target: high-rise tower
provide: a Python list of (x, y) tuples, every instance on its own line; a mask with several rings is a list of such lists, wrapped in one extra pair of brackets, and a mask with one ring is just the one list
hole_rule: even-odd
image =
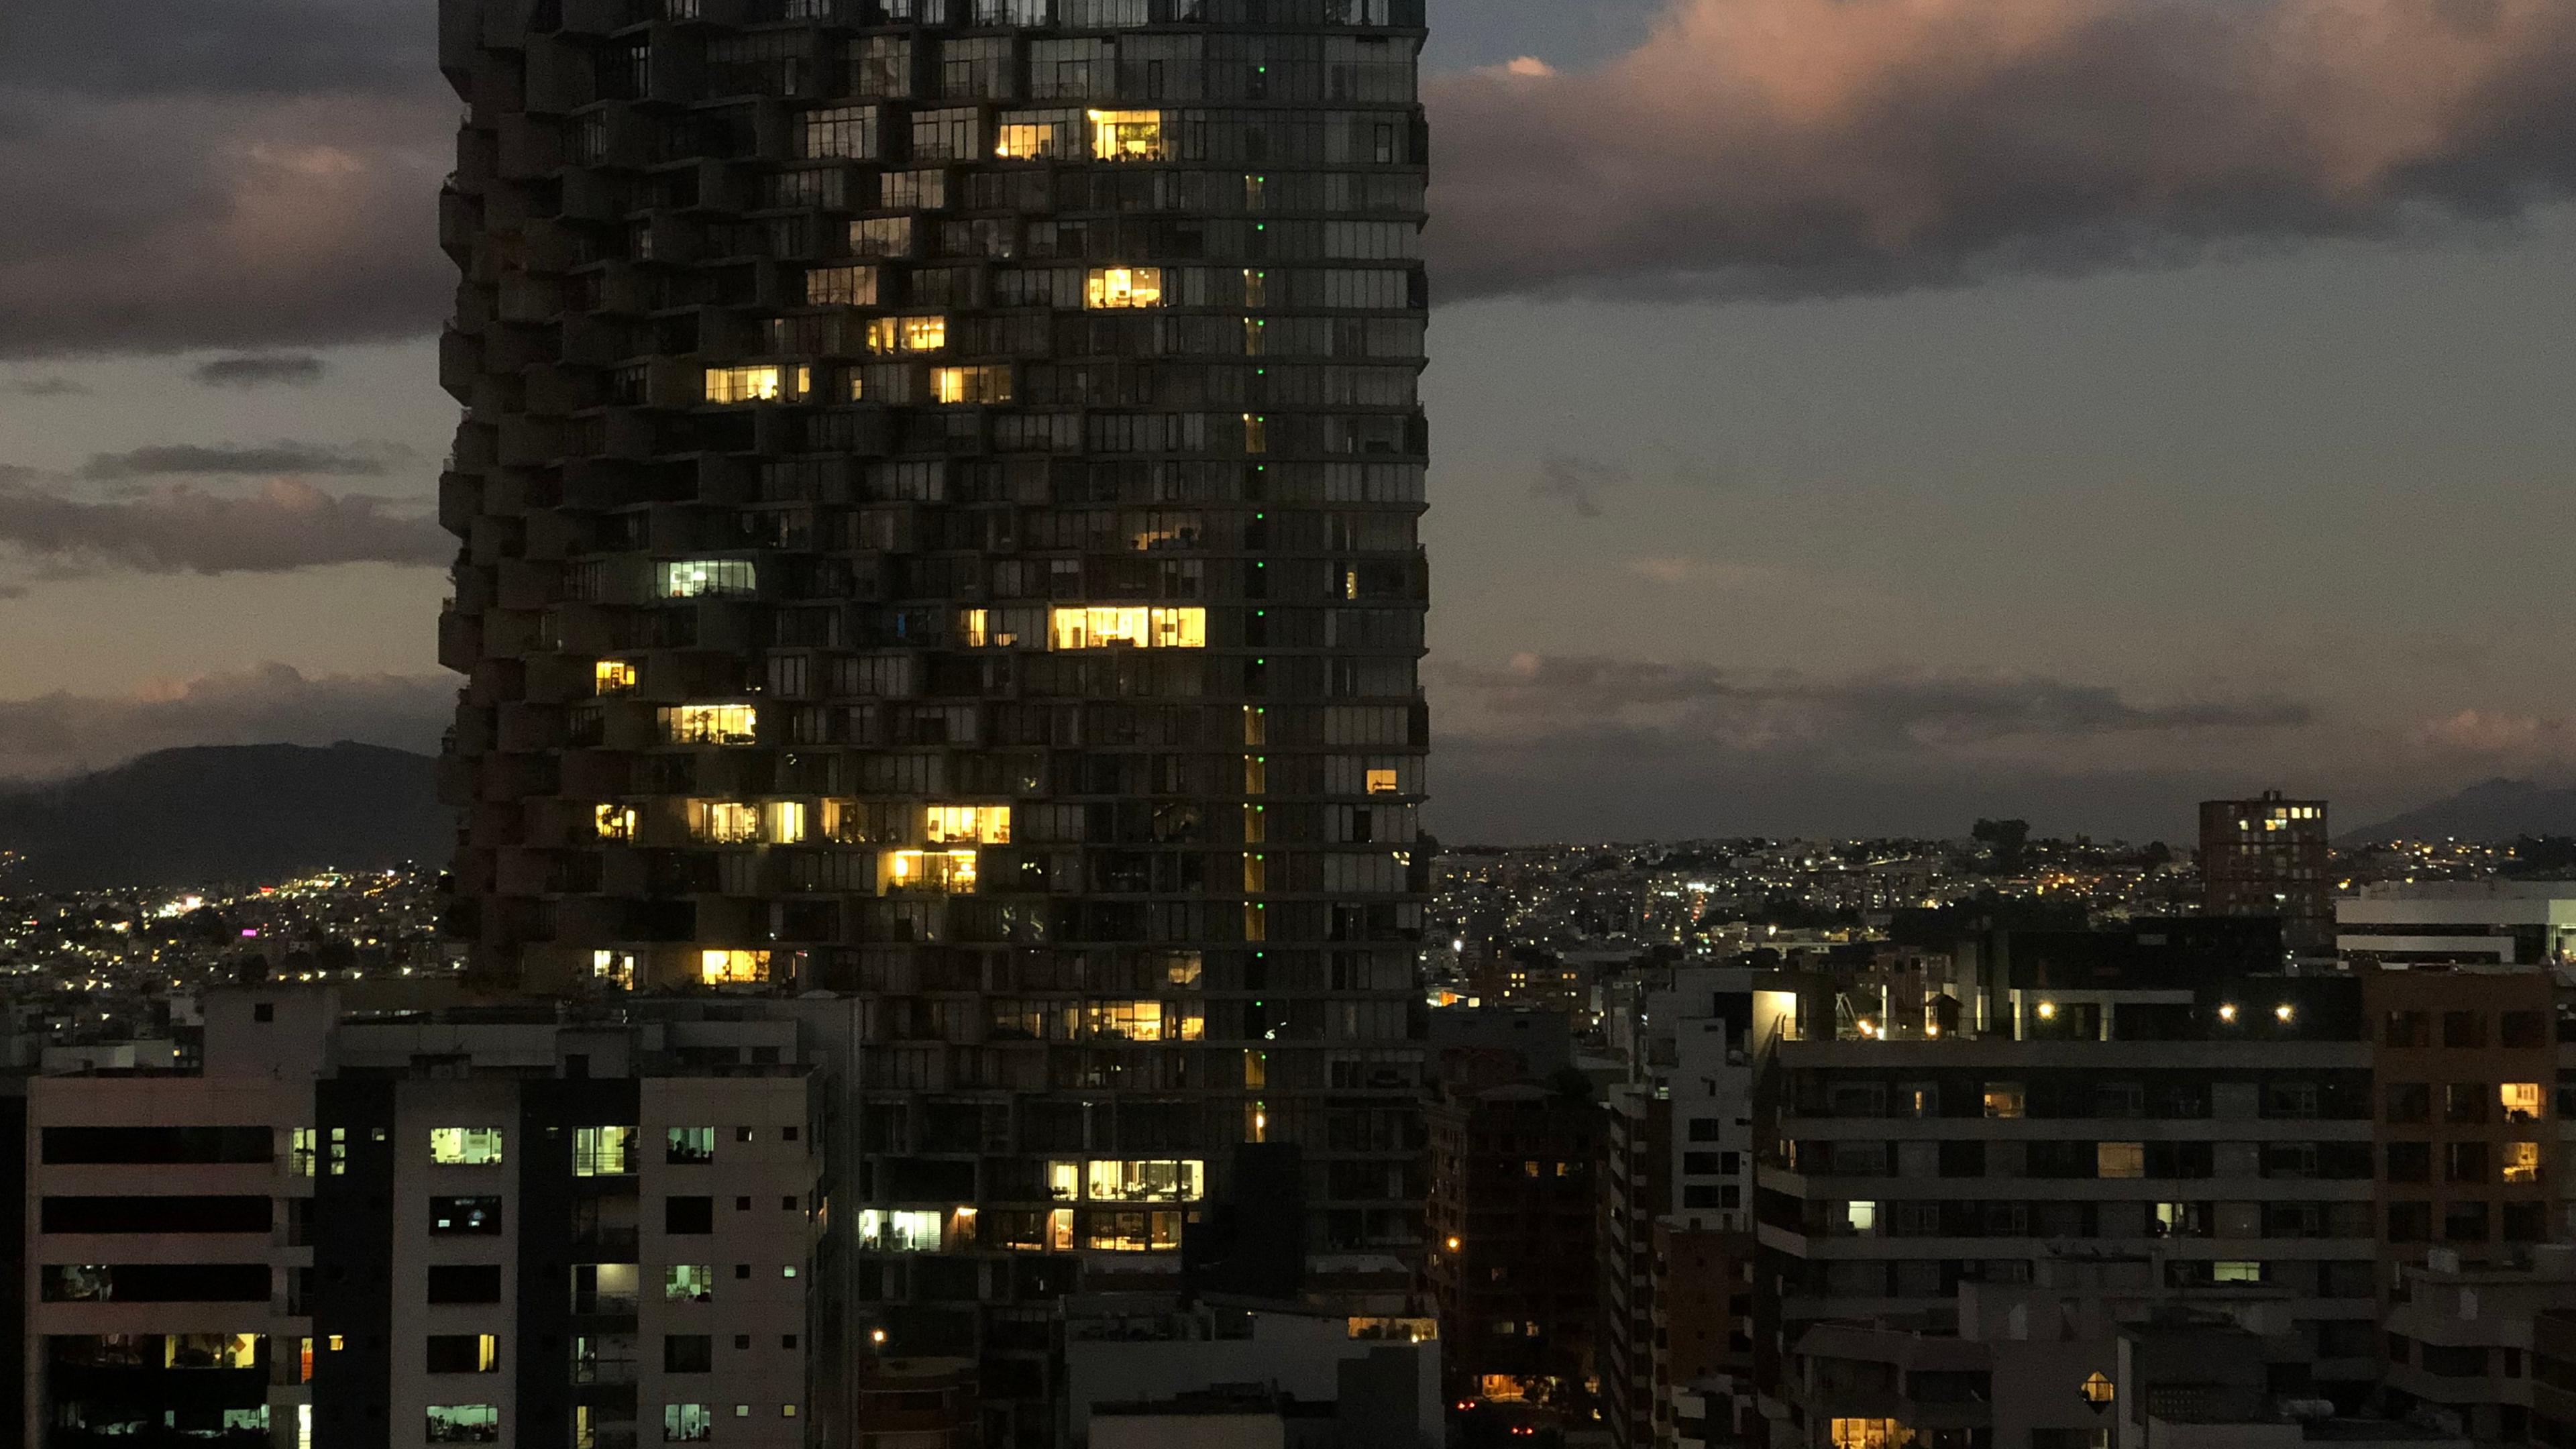
[(1422, 551), (1425, 129), (1416, 91), (1422, 0), (443, 0), (442, 65), (469, 106), (440, 224), (463, 276), (442, 379), (466, 407), (441, 512), (464, 542), (440, 652), (466, 678), (446, 778), (463, 816), (451, 920), (488, 984), (549, 995), (618, 988), (850, 994), (865, 1111), (852, 1233), (910, 1351), (1008, 1353), (1011, 1320), (1083, 1255), (1168, 1252), (1241, 1141), (1298, 1144), (1317, 1250), (1399, 1249), (1415, 1235), (1416, 937), (1427, 878), (1415, 841), (1427, 728), (1416, 680), (1427, 589)]

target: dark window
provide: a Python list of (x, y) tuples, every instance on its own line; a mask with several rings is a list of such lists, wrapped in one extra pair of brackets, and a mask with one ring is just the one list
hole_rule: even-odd
[(739, 1143), (748, 1143), (754, 1141), (754, 1129), (747, 1127), (737, 1127), (735, 1140)]
[(46, 1197), (40, 1210), (44, 1233), (133, 1234), (188, 1234), (267, 1233), (272, 1225), (272, 1199), (265, 1196), (99, 1196), (95, 1197)]
[(2387, 1046), (2405, 1048), (2429, 1046), (2430, 1026), (2428, 1014), (2420, 1011), (2391, 1011), (2386, 1017), (2383, 1038)]
[(1718, 1118), (1691, 1118), (1688, 1125), (1688, 1140), (1695, 1143), (1709, 1143), (1721, 1140), (1722, 1120)]
[(747, 1334), (737, 1334), (734, 1340), (734, 1346), (736, 1350), (748, 1350), (751, 1345), (751, 1336)]
[(497, 1197), (471, 1197), (435, 1196), (429, 1200), (429, 1230), (432, 1236), (497, 1235), (502, 1231), (502, 1200)]
[(713, 1198), (709, 1196), (673, 1196), (666, 1198), (665, 1232), (674, 1235), (705, 1235), (713, 1232)]
[(785, 1350), (795, 1350), (798, 1346), (798, 1336), (794, 1334), (782, 1335), (781, 1348)]
[(2430, 1180), (2431, 1166), (2430, 1144), (2422, 1142), (2396, 1142), (2387, 1145), (2385, 1177), (2391, 1182), (2422, 1183)]
[(736, 1211), (750, 1211), (752, 1204), (752, 1200), (748, 1195), (736, 1197)]
[(46, 1265), (42, 1272), (41, 1297), (46, 1302), (213, 1303), (266, 1302), (270, 1296), (270, 1269), (264, 1264), (117, 1264), (109, 1265)]
[(71, 1165), (94, 1164), (266, 1164), (273, 1160), (274, 1142), (272, 1130), (262, 1127), (48, 1127), (43, 1129), (41, 1150), (44, 1163)]
[(1720, 1191), (1715, 1185), (1686, 1185), (1683, 1190), (1683, 1205), (1685, 1209), (1718, 1209), (1720, 1205)]
[(2445, 1180), (2450, 1183), (2481, 1184), (2489, 1180), (2487, 1144), (2481, 1140), (2447, 1143), (2445, 1154)]
[(2482, 1377), (2487, 1373), (2488, 1353), (2484, 1347), (2441, 1345), (2427, 1342), (2420, 1346), (2421, 1366), (2428, 1374), (2449, 1377)]
[(2457, 1243), (2484, 1243), (2489, 1237), (2489, 1205), (2482, 1201), (2453, 1201), (2446, 1204), (2443, 1228), (2445, 1241)]
[(2387, 1205), (2387, 1238), (2392, 1243), (2413, 1243), (2430, 1241), (2432, 1235), (2431, 1204), (2422, 1202), (2404, 1202)]
[(2444, 1121), (2454, 1124), (2478, 1124), (2487, 1121), (2487, 1105), (2491, 1090), (2485, 1083), (2450, 1083), (2445, 1090)]
[(2549, 1027), (2549, 1014), (2539, 1011), (2508, 1011), (2500, 1014), (2500, 1045), (2509, 1048), (2536, 1048), (2548, 1045)]
[(497, 1265), (432, 1265), (427, 1271), (427, 1302), (434, 1304), (496, 1304), (501, 1302), (501, 1268)]
[(1685, 1152), (1683, 1165), (1685, 1173), (1707, 1175), (1721, 1172), (1721, 1154), (1712, 1152)]
[(781, 1209), (785, 1211), (797, 1211), (800, 1207), (799, 1199), (792, 1195), (781, 1195)]
[(712, 1337), (708, 1335), (666, 1335), (664, 1339), (664, 1372), (702, 1374), (712, 1372)]
[(2395, 1083), (2385, 1087), (2385, 1121), (2392, 1123), (2422, 1123), (2430, 1120), (2431, 1094), (2429, 1083)]
[(1943, 1141), (1939, 1143), (1938, 1158), (1939, 1176), (1946, 1178), (1980, 1178), (1986, 1175), (1985, 1143), (1976, 1141)]
[(476, 1334), (433, 1335), (426, 1338), (426, 1371), (433, 1374), (488, 1373), (497, 1371), (497, 1355), (492, 1350), (490, 1337)]
[(782, 1129), (782, 1140), (791, 1142), (799, 1140), (800, 1128), (796, 1126), (787, 1126)]
[(254, 1021), (258, 1023), (273, 1023), (275, 1016), (275, 1007), (273, 1003), (264, 1002), (254, 1004)]
[(2487, 1023), (2484, 1013), (2468, 1011), (2451, 1011), (2442, 1014), (2442, 1030), (2443, 1046), (2450, 1048), (2483, 1048), (2487, 1043)]
[(2540, 1202), (2509, 1202), (2500, 1206), (2501, 1239), (2507, 1242), (2525, 1243), (2544, 1241), (2547, 1236), (2547, 1204)]

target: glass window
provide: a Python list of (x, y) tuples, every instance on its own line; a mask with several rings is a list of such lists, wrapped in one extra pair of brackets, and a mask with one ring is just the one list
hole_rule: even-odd
[(631, 1126), (595, 1126), (575, 1128), (574, 1170), (576, 1177), (623, 1176), (632, 1174), (636, 1171), (635, 1149), (641, 1129)]
[(666, 1269), (665, 1301), (679, 1302), (711, 1302), (715, 1278), (712, 1264), (669, 1265)]
[(1158, 111), (1096, 111), (1088, 112), (1092, 133), (1094, 158), (1103, 161), (1161, 161), (1167, 159), (1162, 113)]
[(691, 801), (689, 808), (692, 839), (700, 843), (715, 844), (739, 844), (758, 841), (761, 828), (761, 813), (758, 806), (743, 802)]
[(753, 402), (767, 402), (802, 398), (810, 392), (811, 374), (809, 367), (783, 367), (771, 365), (705, 369), (704, 400), (709, 403), (726, 405)]
[(2259, 1283), (2263, 1281), (2263, 1266), (2260, 1262), (2246, 1261), (2219, 1261), (2212, 1264), (2211, 1281), (2215, 1283)]
[(440, 1127), (431, 1129), (430, 1142), (433, 1162), (442, 1165), (499, 1165), (503, 1160), (503, 1132), (501, 1128)]
[(429, 1205), (429, 1230), (432, 1236), (492, 1236), (500, 1233), (502, 1224), (502, 1199), (488, 1196), (468, 1197), (439, 1196), (431, 1198)]
[(669, 1164), (696, 1165), (711, 1163), (714, 1157), (715, 1131), (714, 1127), (673, 1127), (668, 1130), (666, 1160)]
[(757, 742), (757, 712), (753, 705), (710, 705), (671, 706), (660, 711), (663, 740), (671, 743), (732, 745), (749, 745)]
[(973, 893), (978, 879), (978, 852), (971, 850), (928, 851), (889, 851), (883, 856), (886, 872), (883, 888), (889, 891), (911, 891), (957, 894)]
[(2144, 1144), (2135, 1142), (2103, 1142), (2096, 1145), (2097, 1177), (2108, 1179), (2136, 1179), (2145, 1177)]
[(869, 351), (881, 355), (938, 351), (948, 346), (948, 326), (945, 316), (879, 317), (869, 322), (867, 339)]
[(2024, 1116), (2025, 1096), (2023, 1086), (2018, 1083), (1986, 1083), (1983, 1095), (1983, 1115), (1989, 1118), (2020, 1118)]
[(860, 1250), (905, 1253), (927, 1253), (940, 1251), (943, 1214), (935, 1210), (869, 1210), (859, 1212), (858, 1234)]
[(1013, 398), (1012, 369), (1007, 365), (934, 368), (932, 374), (932, 392), (936, 402), (948, 405), (1009, 403)]
[(2535, 1141), (2516, 1141), (2502, 1144), (2502, 1181), (2507, 1184), (2524, 1185), (2538, 1183), (2541, 1179), (2541, 1145)]
[(711, 1440), (715, 1417), (712, 1405), (689, 1403), (685, 1404), (668, 1404), (664, 1406), (664, 1442), (695, 1442)]
[(1197, 1202), (1202, 1196), (1204, 1165), (1200, 1160), (1093, 1160), (1088, 1163), (1087, 1179), (1088, 1197), (1095, 1202)]
[(636, 837), (640, 820), (638, 812), (634, 808), (611, 804), (600, 804), (594, 809), (594, 824), (597, 837), (602, 841), (615, 842), (632, 842)]
[(708, 597), (747, 597), (757, 593), (756, 565), (749, 559), (672, 560), (658, 566), (657, 591), (661, 597), (673, 599)]
[(2505, 1121), (2510, 1124), (2528, 1124), (2540, 1121), (2545, 1110), (2541, 1084), (2507, 1082), (2499, 1085), (2499, 1098)]
[(1051, 612), (1051, 636), (1054, 649), (1063, 650), (1118, 647), (1199, 649), (1207, 647), (1207, 611), (1203, 608), (1160, 608), (1123, 606), (1058, 608)]
[(926, 841), (932, 844), (964, 843), (1009, 844), (1011, 839), (1011, 808), (1006, 805), (989, 806), (927, 806)]
[(497, 1443), (500, 1439), (498, 1406), (490, 1404), (432, 1405), (426, 1407), (426, 1439), (433, 1444), (468, 1443)]
[(1160, 268), (1117, 268), (1092, 269), (1087, 276), (1086, 307), (1095, 310), (1153, 308), (1163, 306), (1163, 274)]
[(595, 667), (595, 694), (603, 696), (629, 694), (637, 687), (638, 677), (636, 667), (630, 662), (612, 660), (599, 660)]

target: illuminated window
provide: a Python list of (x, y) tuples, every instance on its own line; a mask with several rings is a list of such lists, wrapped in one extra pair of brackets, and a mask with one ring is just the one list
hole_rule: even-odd
[(1833, 1449), (1906, 1449), (1914, 1443), (1913, 1432), (1897, 1420), (1890, 1419), (1835, 1418), (1830, 1423), (1830, 1442)]
[(1203, 608), (1162, 608), (1133, 606), (1058, 608), (1052, 611), (1051, 643), (1057, 651), (1111, 647), (1168, 648), (1205, 648), (1207, 644), (1207, 611)]
[(787, 400), (804, 397), (810, 390), (810, 368), (769, 366), (705, 369), (704, 400), (712, 404), (733, 404)]
[(943, 1214), (935, 1210), (861, 1210), (857, 1217), (860, 1250), (905, 1253), (933, 1253), (941, 1250)]
[(1052, 1251), (1067, 1252), (1072, 1250), (1074, 1243), (1074, 1209), (1052, 1209), (1048, 1216), (1047, 1244)]
[(2502, 1181), (2507, 1184), (2534, 1184), (2541, 1181), (2541, 1158), (2540, 1143), (2532, 1141), (2516, 1141), (2502, 1144)]
[(162, 1341), (162, 1367), (174, 1369), (206, 1368), (213, 1369), (244, 1369), (254, 1367), (261, 1335), (242, 1333), (192, 1333), (168, 1335)]
[(593, 952), (592, 974), (594, 978), (620, 989), (632, 989), (634, 982), (635, 957), (632, 953), (604, 950)]
[(1166, 159), (1162, 113), (1158, 111), (1092, 111), (1087, 114), (1091, 125), (1094, 158), (1105, 161), (1160, 161)]
[(926, 812), (926, 841), (933, 844), (965, 843), (1008, 844), (1011, 838), (1011, 807), (1004, 805), (987, 806), (930, 806)]
[(972, 893), (977, 883), (977, 852), (973, 850), (913, 851), (887, 852), (885, 889), (896, 891), (920, 891), (956, 894)]
[(1086, 1002), (1070, 1009), (1077, 1037), (1108, 1037), (1142, 1042), (1203, 1040), (1205, 1016), (1198, 1009), (1152, 1001), (1117, 1001), (1113, 1002)]
[(1088, 1199), (1094, 1202), (1196, 1202), (1203, 1196), (1204, 1163), (1198, 1160), (1092, 1160), (1087, 1163), (1086, 1184)]
[(1163, 305), (1163, 274), (1160, 268), (1119, 268), (1091, 269), (1087, 279), (1086, 306), (1094, 310), (1153, 308)]
[(708, 1404), (677, 1403), (664, 1405), (664, 1442), (697, 1442), (710, 1440), (716, 1419), (715, 1409)]
[(666, 1129), (666, 1163), (678, 1165), (705, 1165), (713, 1162), (715, 1156), (716, 1130), (710, 1126), (674, 1127)]
[(2499, 1085), (2500, 1100), (2506, 1123), (2527, 1124), (2541, 1120), (2543, 1109), (2542, 1087), (2538, 1084), (2506, 1082)]
[(1177, 1211), (1090, 1211), (1082, 1214), (1084, 1226), (1080, 1235), (1083, 1248), (1093, 1251), (1122, 1252), (1170, 1251), (1178, 1248), (1184, 1214)]
[(849, 223), (847, 236), (850, 254), (862, 257), (906, 257), (912, 253), (914, 234), (913, 217), (863, 218)]
[(1845, 1228), (1853, 1235), (1868, 1236), (1877, 1233), (1878, 1205), (1875, 1201), (1850, 1201), (1845, 1204)]
[(293, 1175), (309, 1178), (316, 1176), (318, 1133), (315, 1128), (292, 1128), (290, 1134), (290, 1162)]
[(1391, 769), (1371, 769), (1366, 772), (1366, 792), (1371, 795), (1396, 794), (1400, 792), (1398, 771)]
[(880, 317), (869, 322), (867, 339), (870, 352), (881, 355), (942, 350), (947, 346), (947, 323), (944, 316)]
[(661, 710), (662, 737), (666, 742), (688, 744), (746, 745), (756, 744), (756, 708), (748, 705), (682, 705)]
[(837, 267), (807, 271), (805, 275), (805, 300), (808, 305), (876, 306), (879, 293), (877, 269), (870, 267)]
[(638, 685), (637, 671), (632, 663), (613, 660), (599, 660), (595, 667), (595, 694), (602, 696), (620, 695), (632, 692)]
[(636, 1171), (636, 1150), (641, 1129), (631, 1126), (576, 1127), (572, 1168), (577, 1177), (628, 1176)]
[(689, 806), (692, 838), (700, 843), (717, 844), (738, 844), (756, 841), (760, 833), (760, 811), (756, 805), (734, 802), (692, 801)]
[(430, 1142), (433, 1162), (442, 1165), (499, 1165), (503, 1160), (503, 1134), (500, 1128), (439, 1127), (430, 1130)]
[(665, 1301), (678, 1302), (708, 1302), (712, 1300), (715, 1277), (712, 1265), (683, 1264), (667, 1266), (666, 1270)]
[(635, 840), (638, 826), (638, 812), (632, 808), (603, 803), (595, 808), (595, 825), (598, 838), (605, 841), (628, 842)]
[(934, 368), (932, 373), (933, 397), (939, 404), (998, 404), (1013, 401), (1012, 370), (1008, 365)]
[(2020, 1118), (2024, 1116), (2025, 1096), (2023, 1087), (2018, 1083), (1987, 1083), (1983, 1095), (1984, 1115), (1989, 1118)]
[(689, 560), (666, 562), (658, 566), (657, 588), (661, 597), (675, 599), (710, 597), (748, 597), (757, 593), (756, 567), (753, 561), (741, 559)]
[(2144, 1144), (2133, 1142), (2101, 1142), (2096, 1145), (2097, 1177), (2107, 1179), (2139, 1179), (2145, 1176)]
[(2214, 1283), (2259, 1283), (2263, 1281), (2262, 1263), (2254, 1261), (2219, 1261), (2212, 1264), (2211, 1277)]
[(2090, 1374), (2080, 1387), (2080, 1394), (2086, 1402), (2097, 1407), (2107, 1407), (2117, 1399), (2115, 1385), (2104, 1375), (2097, 1371)]
[(1051, 1200), (1061, 1202), (1079, 1201), (1081, 1194), (1082, 1168), (1080, 1163), (1072, 1161), (1052, 1161), (1047, 1166)]
[(710, 985), (737, 985), (766, 983), (770, 976), (771, 952), (764, 950), (706, 950), (701, 953), (701, 980)]
[(773, 801), (763, 807), (764, 838), (772, 844), (796, 844), (805, 841), (808, 831), (807, 805), (797, 801)]
[(426, 1440), (432, 1444), (497, 1442), (499, 1438), (499, 1415), (497, 1406), (489, 1404), (431, 1405), (426, 1407)]

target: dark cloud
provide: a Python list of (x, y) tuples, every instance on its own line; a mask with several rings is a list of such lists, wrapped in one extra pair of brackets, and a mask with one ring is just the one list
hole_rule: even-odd
[(31, 1), (0, 10), (0, 87), (38, 92), (117, 96), (233, 94), (263, 96), (414, 92), (435, 75), (435, 7), (360, 0), (85, 0), (78, 4)]
[(121, 453), (93, 455), (80, 470), (81, 477), (95, 481), (118, 481), (160, 476), (245, 476), (310, 475), (344, 477), (379, 477), (387, 471), (386, 461), (373, 455), (290, 442), (257, 447), (186, 445), (151, 446)]
[(1579, 517), (1596, 518), (1603, 516), (1602, 498), (1604, 494), (1628, 483), (1631, 475), (1623, 468), (1587, 460), (1558, 456), (1546, 459), (1542, 465), (1540, 479), (1532, 487), (1532, 496), (1540, 499), (1568, 503)]
[(1934, 749), (2015, 739), (2066, 740), (2131, 734), (2290, 729), (2313, 723), (2313, 711), (2300, 703), (2272, 700), (2141, 704), (2108, 687), (2077, 684), (2041, 676), (1892, 673), (1837, 680), (1608, 658), (1523, 655), (1503, 669), (1451, 666), (1436, 672), (1439, 679), (1493, 718), (1515, 722), (1518, 732), (1545, 737), (1579, 722), (1578, 734), (1618, 731), (1624, 750), (1651, 749), (1659, 737), (1669, 748), (1743, 751)]
[(327, 368), (320, 358), (309, 355), (251, 355), (213, 359), (197, 367), (192, 374), (199, 383), (207, 386), (231, 388), (258, 388), (272, 386), (308, 386), (321, 381)]
[(108, 766), (154, 750), (181, 746), (280, 743), (323, 745), (345, 740), (420, 750), (433, 749), (454, 710), (455, 682), (446, 676), (307, 676), (284, 664), (270, 663), (237, 673), (212, 675), (116, 697), (79, 696), (63, 693), (0, 703), (0, 777), (48, 777)]
[(18, 396), (37, 398), (83, 395), (90, 391), (89, 387), (64, 377), (56, 375), (12, 380), (5, 384), (6, 390)]
[(37, 563), (45, 576), (58, 577), (116, 570), (155, 573), (277, 572), (362, 561), (413, 566), (443, 565), (454, 557), (454, 543), (432, 519), (386, 512), (386, 500), (364, 496), (334, 496), (298, 479), (276, 479), (246, 498), (212, 494), (186, 484), (170, 485), (138, 497), (105, 502), (80, 501), (0, 480), (0, 544)]
[(1435, 270), (1444, 298), (1518, 294), (1797, 298), (1957, 285), (2012, 272), (2067, 274), (2180, 263), (2225, 250), (2336, 236), (2392, 236), (2505, 217), (2576, 192), (2576, 4), (2544, 0), (1674, 0), (1651, 40), (1599, 70), (1493, 69), (1434, 80), (1428, 94), (1441, 147), (1433, 193)]

